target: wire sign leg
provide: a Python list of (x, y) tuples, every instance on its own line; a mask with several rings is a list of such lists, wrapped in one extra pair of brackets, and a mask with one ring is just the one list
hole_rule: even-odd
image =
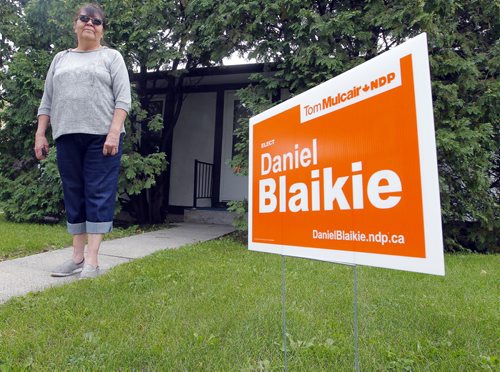
[(283, 329), (284, 351), (284, 371), (287, 371), (287, 351), (286, 332), (287, 334), (286, 327), (286, 312), (285, 291), (285, 257), (286, 256), (282, 255), (282, 303), (283, 325)]
[(353, 282), (354, 306), (354, 330), (355, 352), (355, 368), (356, 372), (359, 372), (359, 366), (358, 345), (358, 324), (357, 303), (357, 265), (354, 265), (353, 270), (354, 278)]

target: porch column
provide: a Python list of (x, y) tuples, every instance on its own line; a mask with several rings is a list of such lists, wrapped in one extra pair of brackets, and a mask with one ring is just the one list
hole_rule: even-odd
[(216, 104), (215, 120), (214, 143), (213, 168), (213, 182), (212, 203), (212, 207), (217, 207), (220, 201), (220, 189), (221, 167), (222, 142), (223, 130), (224, 102), (224, 89), (217, 89)]

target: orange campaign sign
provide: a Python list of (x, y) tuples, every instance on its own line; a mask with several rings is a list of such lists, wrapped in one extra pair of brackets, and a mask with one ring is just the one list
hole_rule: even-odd
[(357, 264), (444, 275), (444, 266), (438, 179), (429, 67), (426, 36), (422, 34), (363, 64), (276, 106), (250, 119), (249, 224), (249, 246), (250, 250), (350, 264)]

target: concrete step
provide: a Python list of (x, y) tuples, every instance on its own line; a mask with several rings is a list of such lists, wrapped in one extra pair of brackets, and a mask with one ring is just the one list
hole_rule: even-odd
[(223, 225), (227, 225), (232, 226), (233, 222), (236, 217), (236, 213), (227, 211), (223, 209), (197, 208), (190, 209), (184, 209), (184, 222), (191, 223), (214, 224)]

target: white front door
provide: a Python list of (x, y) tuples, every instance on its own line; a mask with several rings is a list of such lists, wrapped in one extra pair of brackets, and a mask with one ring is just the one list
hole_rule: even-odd
[(235, 174), (229, 163), (233, 157), (234, 149), (234, 143), (237, 139), (234, 135), (234, 131), (237, 127), (239, 117), (245, 114), (239, 103), (234, 91), (226, 91), (224, 98), (223, 136), (222, 141), (221, 164), (220, 200), (220, 201), (241, 200), (247, 199), (248, 195), (248, 177)]

